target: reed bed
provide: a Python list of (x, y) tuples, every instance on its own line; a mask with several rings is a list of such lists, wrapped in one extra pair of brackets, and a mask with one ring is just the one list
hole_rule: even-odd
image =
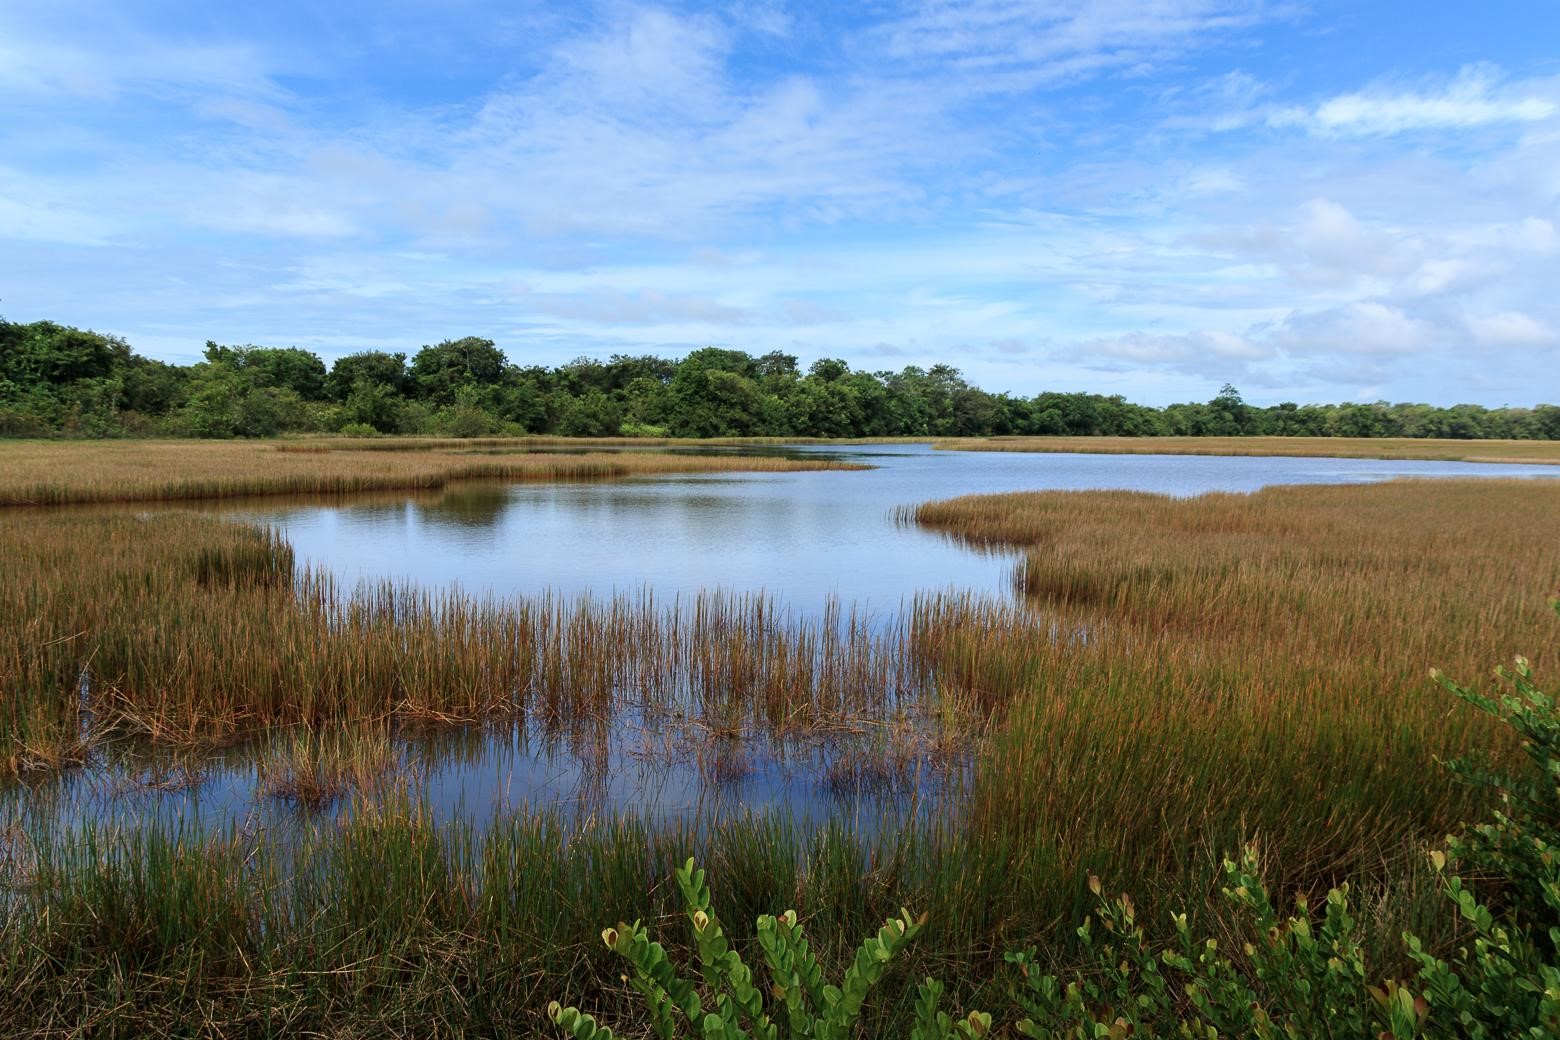
[(1170, 454), (1228, 456), (1290, 456), (1456, 461), (1491, 463), (1560, 464), (1560, 441), (1435, 439), (1429, 438), (1378, 438), (1239, 436), (1229, 437), (1003, 436), (986, 438), (947, 438), (935, 440), (933, 447), (946, 450), (1110, 454)]
[[(710, 871), (716, 912), (735, 943), (749, 944), (757, 915), (795, 908), (826, 975), (837, 978), (853, 958), (855, 940), (904, 906), (928, 916), (927, 933), (902, 955), (871, 1006), (859, 1036), (889, 1038), (909, 1035), (917, 981), (929, 974), (945, 980), (957, 1005), (1010, 1008), (1002, 950), (1036, 926), (1034, 861), (999, 835), (977, 842), (950, 821), (806, 824), (783, 814), (745, 815), (713, 824), (670, 822), (653, 827), (631, 817), (580, 821), (544, 811), (507, 816), (480, 830), (464, 822), (434, 825), (425, 806), (406, 800), (373, 807), (286, 845), (238, 824), (205, 832), (169, 825), (57, 827), (33, 821), (19, 833), (26, 850), (15, 885), (0, 895), (0, 1013), (11, 1036), (93, 1035), (547, 1036), (547, 1001), (609, 1003), (625, 1037), (652, 1035), (599, 936), (603, 921), (644, 919), (679, 960), (690, 956), (681, 896), (667, 878), (689, 854)], [(1366, 878), (1354, 891), (1358, 913), (1386, 934), (1419, 921), (1384, 910), (1432, 893), (1430, 870), (1410, 867), (1386, 884)]]
[(799, 436), (762, 436), (695, 438), (663, 437), (583, 437), (552, 435), (529, 435), (516, 437), (488, 437), (466, 438), (404, 436), (360, 438), (336, 437), (316, 437), (289, 439), (275, 442), (280, 451), (313, 452), (328, 450), (387, 452), (406, 451), (488, 451), (492, 450), (587, 451), (594, 448), (626, 448), (637, 449), (670, 448), (693, 449), (700, 448), (781, 447), (794, 444), (829, 445), (929, 443), (931, 437), (882, 437), (834, 438)]
[[(1433, 764), (1476, 748), (1511, 753), (1508, 737), (1446, 699), (1425, 676), (1432, 665), (1454, 675), (1477, 676), (1518, 648), (1541, 667), (1560, 661), (1560, 645), (1545, 600), (1560, 584), (1560, 484), (1554, 481), (1397, 481), (1369, 486), (1275, 487), (1250, 495), (1207, 495), (1191, 500), (1128, 492), (1060, 492), (967, 497), (908, 509), (900, 517), (973, 545), (1017, 551), (1016, 585), (1076, 638), (1040, 641), (1022, 668), (1024, 694), (984, 754), (970, 810), (972, 827), (1023, 837), (1030, 855), (1050, 860), (1063, 880), (1092, 869), (1154, 909), (1185, 897), (1213, 860), (1244, 840), (1258, 839), (1270, 861), (1270, 879), (1313, 893), (1345, 878), (1400, 870), (1403, 858), (1482, 808)], [(1060, 890), (1041, 901), (1064, 905)]]
[(693, 720), (710, 729), (749, 727), (783, 735), (968, 697), (971, 709), (990, 710), (992, 692), (937, 673), (941, 645), (925, 633), (958, 630), (981, 612), (971, 601), (948, 597), (919, 602), (904, 617), (876, 625), (837, 606), (818, 618), (797, 619), (762, 596), (707, 595), (661, 604), (651, 596), (494, 599), (389, 582), (341, 591), (326, 573), (296, 568), (289, 545), (265, 530), (189, 513), (12, 515), (0, 515), (0, 685), (9, 693), (0, 707), (0, 777), (77, 762), (92, 742), (128, 734), (164, 746), (227, 745), (282, 726), (320, 729), (344, 723), (465, 724), (525, 716), (557, 729), (602, 724), (626, 709)]
[(485, 480), (536, 482), (607, 479), (656, 474), (858, 469), (866, 467), (838, 461), (757, 456), (672, 454), (649, 452), (530, 453), (478, 455), (466, 451), (471, 442), (383, 441), (390, 450), (361, 450), (380, 446), (378, 441), (363, 441), (355, 448), (330, 442), (140, 441), (72, 442), (31, 441), (0, 444), (0, 506), (55, 505), (100, 502), (177, 501), (265, 495), (339, 495), (386, 489), (438, 489), (460, 481)]

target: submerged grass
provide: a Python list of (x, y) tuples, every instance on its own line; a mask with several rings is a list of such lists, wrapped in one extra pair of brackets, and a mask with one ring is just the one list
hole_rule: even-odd
[(1230, 437), (1004, 436), (985, 438), (955, 438), (935, 440), (934, 447), (947, 450), (1103, 454), (1177, 454), (1231, 456), (1293, 456), (1458, 461), (1495, 463), (1560, 464), (1560, 441), (1498, 440), (1458, 440), (1454, 439), (1245, 436)]
[(388, 440), (356, 442), (115, 441), (111, 442), (38, 441), (5, 443), (0, 449), (0, 506), (213, 499), (260, 495), (346, 494), (383, 489), (433, 489), (468, 480), (529, 481), (586, 480), (669, 473), (752, 472), (866, 468), (837, 461), (757, 456), (587, 452), (582, 454), (534, 453), (479, 455), (469, 452), (470, 442), (429, 442)]
[(400, 760), (385, 730), (364, 732), (359, 726), (321, 733), (308, 729), (276, 734), (257, 762), (257, 784), (263, 794), (314, 811), (325, 809), (352, 794), (371, 795), (399, 772)]

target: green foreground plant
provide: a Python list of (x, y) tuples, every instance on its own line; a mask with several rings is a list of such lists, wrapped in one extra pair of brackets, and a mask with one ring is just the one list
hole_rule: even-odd
[[(606, 946), (631, 963), (635, 974), (627, 982), (646, 999), (653, 1031), (663, 1040), (678, 1040), (686, 1025), (708, 1040), (803, 1038), (839, 1040), (852, 1036), (866, 997), (886, 973), (889, 963), (919, 933), (926, 919), (903, 909), (861, 944), (838, 986), (825, 983), (821, 966), (811, 950), (794, 910), (757, 918), (757, 941), (772, 981), (771, 993), (780, 1006), (772, 1019), (750, 968), (732, 947), (713, 912), (704, 870), (696, 869), (691, 858), (676, 873), (700, 963), (702, 988), (680, 975), (661, 944), (651, 940), (642, 922), (622, 923), (601, 933)], [(990, 1024), (989, 1016), (978, 1013), (955, 1025), (938, 1008), (941, 985), (929, 978), (921, 989), (914, 1039), (924, 1040), (983, 1035)], [(552, 1019), (576, 1040), (611, 1040), (613, 1034), (590, 1015), (554, 1002), (548, 1009)]]
[[(1476, 755), (1446, 763), (1461, 780), (1499, 795), (1492, 822), (1469, 827), (1430, 855), (1441, 889), (1457, 916), (1458, 944), (1440, 952), (1412, 931), (1402, 936), (1414, 977), (1375, 984), (1347, 883), (1330, 890), (1318, 911), (1299, 893), (1282, 916), (1263, 880), (1255, 848), (1225, 863), (1225, 897), (1243, 934), (1238, 950), (1193, 937), (1186, 913), (1172, 914), (1173, 943), (1152, 943), (1129, 897), (1105, 898), (1099, 877), (1089, 879), (1100, 906), (1077, 931), (1085, 966), (1067, 983), (1041, 970), (1035, 950), (1011, 952), (1016, 1034), (1036, 1038), (1125, 1038), (1131, 1036), (1299, 1038), (1551, 1038), (1560, 1035), (1560, 709), (1554, 696), (1539, 689), (1528, 661), (1518, 657), (1513, 669), (1495, 669), (1505, 689), (1491, 695), (1468, 689), (1437, 672), (1431, 674), (1447, 691), (1517, 732), (1533, 769), (1520, 773), (1494, 770)], [(656, 1035), (665, 1040), (691, 1035), (709, 1038), (842, 1038), (850, 1035), (864, 1000), (894, 958), (926, 924), (905, 911), (864, 942), (839, 987), (824, 985), (794, 912), (758, 918), (757, 939), (785, 1017), (770, 1018), (750, 968), (730, 944), (712, 913), (704, 874), (691, 859), (677, 873), (701, 966), (699, 983), (684, 978), (639, 921), (605, 930), (603, 938), (635, 971), (628, 983), (645, 998)], [(912, 1040), (948, 1040), (987, 1035), (993, 1028), (991, 1015), (976, 1011), (956, 1019), (940, 1009), (943, 986), (929, 977), (919, 986)], [(574, 1040), (610, 1040), (613, 1034), (590, 1015), (553, 1003), (549, 1014)]]

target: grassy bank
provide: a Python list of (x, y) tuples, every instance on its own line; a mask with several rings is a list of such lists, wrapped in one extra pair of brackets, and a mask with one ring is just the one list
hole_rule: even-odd
[(1015, 579), (1030, 601), (1090, 639), (1056, 643), (1054, 658), (1037, 667), (983, 762), (982, 790), (1002, 795), (974, 803), (979, 826), (1017, 830), (1067, 873), (1080, 865), (1112, 877), (1149, 903), (1193, 882), (1207, 858), (1235, 846), (1242, 833), (1260, 836), (1278, 883), (1304, 888), (1389, 864), (1470, 812), (1464, 790), (1426, 778), (1431, 760), (1502, 743), (1483, 720), (1450, 707), (1424, 679), (1431, 664), (1457, 674), (1479, 674), (1512, 645), (1547, 663), (1558, 651), (1544, 596), (1560, 583), (1560, 482), (1396, 482), (1381, 485), (1271, 488), (1252, 495), (1208, 495), (1189, 500), (1120, 491), (979, 496), (923, 505), (903, 517), (971, 544), (1021, 550)]
[(466, 442), (387, 440), (353, 442), (317, 441), (11, 441), (0, 448), (0, 506), (211, 499), (277, 494), (344, 494), (387, 489), (436, 489), (458, 481), (491, 480), (536, 482), (605, 479), (654, 474), (780, 471), (865, 468), (842, 462), (739, 455), (676, 455), (661, 453), (552, 453), (472, 454)]
[(947, 450), (1111, 454), (1172, 454), (1230, 456), (1280, 456), (1366, 458), (1536, 464), (1560, 464), (1560, 441), (1514, 440), (1461, 440), (1418, 438), (1271, 437), (1267, 436), (1205, 437), (1066, 437), (937, 438), (933, 446)]

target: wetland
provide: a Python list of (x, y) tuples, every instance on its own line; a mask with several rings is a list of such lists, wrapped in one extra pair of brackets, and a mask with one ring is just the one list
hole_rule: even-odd
[[(587, 953), (602, 914), (664, 916), (669, 866), (695, 851), (723, 875), (734, 922), (783, 902), (845, 936), (902, 904), (941, 918), (938, 942), (912, 962), (975, 990), (994, 952), (1064, 931), (1092, 871), (1158, 909), (1211, 885), (1223, 853), (1255, 840), (1281, 890), (1314, 893), (1345, 879), (1373, 895), (1372, 930), (1385, 941), (1422, 912), (1427, 892), (1417, 852), (1482, 807), (1468, 790), (1430, 774), (1434, 761), (1477, 746), (1515, 753), (1480, 717), (1451, 708), (1423, 678), (1431, 665), (1470, 676), (1519, 646), (1542, 664), (1554, 640), (1543, 602), (1560, 571), (1560, 487), (1552, 467), (1403, 459), (943, 451), (921, 444), (714, 446), (520, 453), (501, 443), (400, 453), (301, 445), (261, 460), (262, 487), (212, 445), (206, 499), (187, 482), (159, 497), (156, 470), (77, 478), (36, 445), (0, 488), (58, 488), (0, 513), (6, 704), (0, 715), (0, 862), (10, 987), (30, 1015), (106, 1014), (105, 1031), (147, 1024), (147, 1004), (194, 991), (226, 1020), (357, 1028), (385, 1013), (433, 1032), (464, 1016), (538, 1015), (546, 998), (610, 985), (610, 965)], [(105, 1013), (104, 987), (130, 986), (135, 1007)]]

